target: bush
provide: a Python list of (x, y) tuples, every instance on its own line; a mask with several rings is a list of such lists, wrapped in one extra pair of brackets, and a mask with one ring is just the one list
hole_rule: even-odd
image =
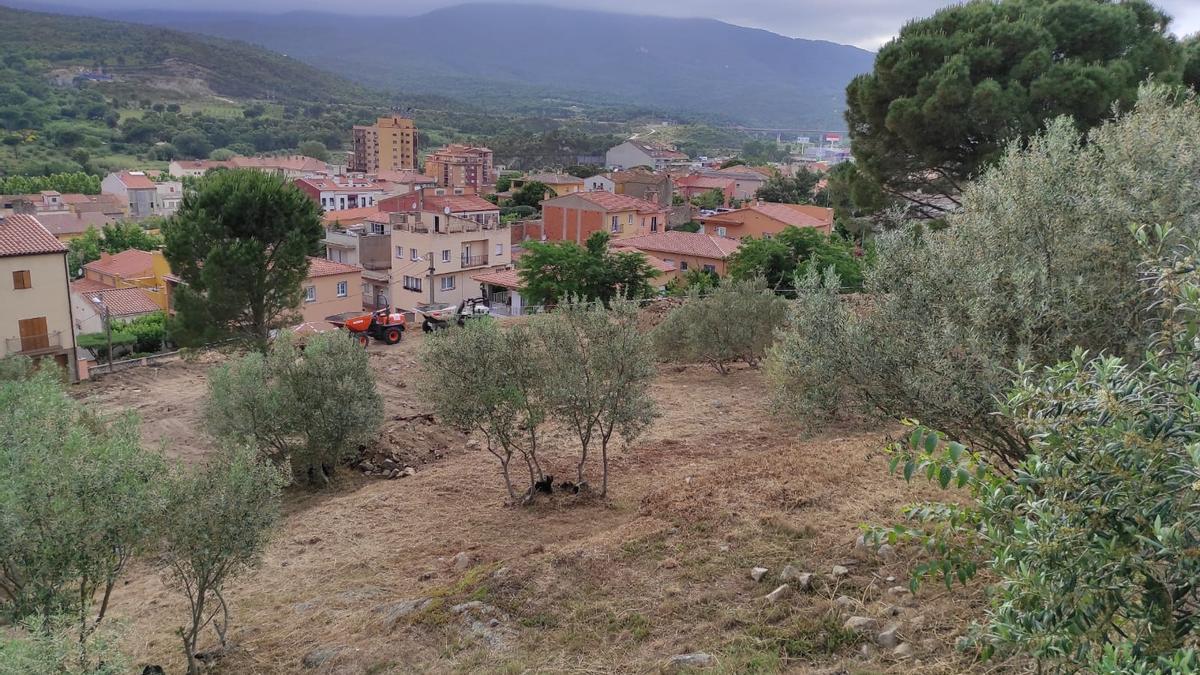
[(967, 488), (972, 498), (968, 505), (922, 505), (908, 510), (913, 525), (878, 532), (893, 541), (916, 541), (938, 556), (917, 570), (964, 581), (974, 575), (977, 560), (986, 560), (997, 579), (985, 621), (976, 632), (982, 650), (1020, 651), (1058, 669), (1122, 673), (1197, 672), (1195, 641), (1200, 632), (1200, 558), (1195, 553), (1200, 545), (1200, 454), (1194, 441), (1200, 436), (1200, 410), (1195, 397), (1195, 368), (1200, 352), (1194, 337), (1200, 329), (1200, 259), (1190, 252), (1166, 262), (1153, 276), (1166, 321), (1140, 366), (1114, 356), (1093, 357), (1078, 349), (1070, 360), (1045, 368), (1023, 368), (1000, 411), (1030, 442), (1030, 455), (1009, 475), (996, 471), (979, 455), (929, 429), (916, 426), (908, 442), (894, 449), (893, 465), (908, 479), (918, 475)]
[(962, 210), (949, 218), (949, 228), (934, 232), (914, 226), (879, 236), (875, 263), (866, 272), (865, 295), (850, 304), (838, 299), (839, 279), (808, 274), (800, 290), (793, 327), (773, 352), (771, 374), (779, 401), (814, 425), (855, 404), (872, 415), (895, 418), (912, 417), (1011, 463), (1027, 454), (1028, 441), (1006, 420), (994, 414), (1019, 360), (1042, 366), (1067, 358), (1075, 347), (1117, 355), (1135, 355), (1152, 316), (1136, 274), (1139, 257), (1129, 226), (1135, 223), (1175, 224), (1185, 236), (1200, 233), (1200, 103), (1164, 87), (1147, 87), (1134, 111), (1091, 132), (1085, 145), (1069, 120), (1059, 119), (1026, 147), (1011, 146), (1004, 159), (964, 193)]
[(74, 617), (56, 616), (48, 620), (30, 619), (24, 622), (21, 633), (0, 634), (0, 673), (31, 675), (121, 675), (130, 672), (128, 660), (117, 648), (116, 631), (107, 626), (90, 634), (81, 646)]
[(743, 361), (753, 367), (757, 366), (775, 339), (775, 331), (783, 325), (787, 317), (787, 302), (767, 289), (765, 281), (761, 279), (731, 282), (719, 286), (706, 297), (701, 294), (702, 289), (694, 288), (689, 292), (686, 302), (672, 311), (654, 332), (654, 345), (661, 358), (673, 361), (707, 363), (724, 376), (732, 362)]
[(140, 353), (154, 353), (163, 349), (167, 339), (166, 316), (164, 312), (156, 312), (125, 321), (114, 321), (114, 336), (118, 333), (131, 335), (134, 339), (133, 344), (133, 351)]
[[(79, 335), (76, 340), (77, 346), (94, 352), (99, 360), (106, 360), (108, 356), (109, 335), (106, 331), (96, 333), (88, 333)], [(114, 355), (118, 352), (120, 348), (136, 344), (138, 338), (132, 333), (119, 330), (115, 321), (114, 321), (111, 339)]]
[(230, 442), (251, 444), (277, 460), (289, 460), (295, 473), (315, 485), (326, 485), (338, 464), (352, 457), (360, 444), (369, 441), (382, 420), (382, 404), (366, 352), (343, 331), (309, 337), (302, 351), (289, 333), (283, 333), (271, 344), (268, 355), (253, 353), (211, 371), (204, 415), (210, 434)]

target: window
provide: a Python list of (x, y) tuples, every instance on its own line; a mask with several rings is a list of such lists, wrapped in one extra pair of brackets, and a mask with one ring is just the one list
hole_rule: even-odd
[(404, 259), (404, 248), (401, 246), (396, 246), (395, 255), (396, 259)]
[(610, 225), (611, 232), (616, 233), (620, 231), (619, 216), (612, 216), (611, 219), (611, 227)]
[(451, 276), (446, 276), (441, 278), (440, 286), (442, 291), (447, 291), (455, 289), (455, 277)]
[(348, 292), (347, 283), (346, 281), (338, 281), (336, 289), (337, 293), (337, 297), (347, 297)]
[(381, 223), (371, 222), (371, 230), (372, 234), (384, 234), (384, 225)]
[(420, 258), (419, 254), (416, 248), (410, 249), (410, 256), (411, 254), (410, 260), (415, 262), (419, 260)]
[(726, 227), (718, 227), (717, 226), (716, 231), (717, 236), (724, 237), (726, 236), (727, 231)]
[(634, 221), (634, 217), (632, 213), (627, 215), (627, 223), (631, 225), (632, 225)]
[(687, 271), (688, 269), (688, 265), (687, 261), (685, 261), (681, 260), (680, 263), (679, 267), (680, 271)]
[(503, 256), (503, 244), (498, 242), (495, 246), (495, 256)]
[(31, 288), (31, 278), (29, 270), (16, 270), (12, 272), (13, 280), (13, 286), (14, 290), (21, 290)]
[(704, 266), (703, 264), (703, 270), (706, 272), (716, 273), (716, 269), (714, 265), (709, 264), (705, 264)]
[(415, 291), (421, 291), (421, 284), (422, 280), (420, 278), (405, 275), (403, 278), (403, 286), (406, 290)]
[(651, 232), (657, 232), (658, 228), (657, 217), (653, 216), (651, 219), (651, 223), (650, 228)]
[(451, 258), (450, 256), (451, 251), (448, 249), (442, 251), (441, 258), (442, 262), (450, 262)]
[(316, 299), (316, 290), (315, 286), (309, 286), (305, 288), (305, 302), (314, 302)]

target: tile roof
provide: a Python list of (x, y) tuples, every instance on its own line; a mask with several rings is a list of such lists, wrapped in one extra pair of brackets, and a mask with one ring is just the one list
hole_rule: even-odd
[(71, 282), (70, 287), (73, 292), (86, 293), (113, 289), (115, 287), (96, 280), (85, 277)]
[(519, 289), (522, 285), (518, 270), (514, 268), (493, 270), (473, 275), (472, 279), (479, 282), (502, 287), (514, 290)]
[(89, 300), (93, 297), (99, 297), (113, 316), (125, 316), (146, 314), (160, 311), (161, 307), (151, 298), (145, 289), (138, 287), (110, 288), (87, 290), (77, 286), (78, 282), (73, 282), (71, 286), (72, 291), (84, 296)]
[(576, 192), (543, 201), (543, 205), (555, 205), (561, 200), (569, 200), (573, 198), (582, 199), (609, 212), (634, 210), (640, 213), (660, 213), (666, 209), (658, 204), (626, 195), (612, 193), (601, 190), (590, 191)]
[(103, 274), (128, 279), (146, 278), (153, 275), (153, 255), (149, 252), (136, 249), (130, 249), (114, 254), (101, 253), (101, 258), (85, 265), (83, 269)]
[(693, 188), (726, 190), (734, 188), (734, 181), (730, 178), (692, 174), (675, 180), (675, 185), (682, 188), (689, 187)]
[(117, 218), (111, 215), (96, 211), (88, 211), (86, 212), (42, 213), (37, 216), (42, 225), (55, 236), (82, 234), (90, 227), (100, 228), (117, 222)]
[(635, 248), (639, 250), (716, 259), (725, 259), (739, 248), (740, 242), (733, 239), (698, 233), (669, 230), (669, 231), (621, 239), (614, 243), (622, 247)]
[(660, 173), (644, 170), (646, 169), (631, 169), (612, 172), (606, 176), (615, 183), (628, 183), (630, 182), (648, 184), (658, 184), (670, 177), (668, 173)]
[(345, 274), (358, 273), (362, 273), (362, 268), (356, 266), (320, 258), (309, 256), (310, 265), (308, 273), (306, 278), (312, 278)]
[(350, 221), (360, 221), (382, 214), (378, 205), (370, 206), (326, 212), (323, 217), (323, 222), (325, 225), (344, 224), (351, 224)]
[(259, 156), (255, 157), (241, 156), (232, 157), (229, 161), (232, 166), (238, 168), (251, 168), (263, 170), (272, 170), (306, 172), (318, 172), (327, 170), (327, 164), (320, 160), (302, 155), (287, 155), (285, 156)]
[(566, 185), (577, 184), (582, 185), (585, 180), (569, 174), (557, 173), (534, 173), (522, 177), (517, 180), (529, 182), (535, 181), (544, 183), (548, 185)]
[(620, 239), (612, 244), (611, 248), (616, 252), (634, 252), (639, 253), (644, 256), (650, 265), (661, 273), (673, 271), (677, 268), (675, 265), (649, 253), (632, 247), (623, 246)]
[(833, 210), (817, 206), (767, 202), (753, 203), (740, 209), (700, 218), (701, 222), (740, 224), (744, 222), (742, 215), (748, 212), (755, 212), (785, 224), (800, 227), (811, 227), (828, 230), (833, 225)]
[(648, 155), (656, 159), (679, 159), (684, 160), (689, 159), (688, 155), (668, 146), (658, 143), (635, 140), (631, 140), (627, 141), (644, 152)]
[(382, 181), (399, 184), (436, 184), (436, 178), (427, 175), (416, 171), (404, 170), (397, 171), (391, 170), (380, 170), (374, 176), (377, 180)]
[(484, 211), (498, 211), (499, 207), (491, 202), (477, 195), (437, 195), (415, 192), (394, 196), (381, 200), (377, 204), (382, 212), (397, 212), (419, 210), (442, 213), (448, 206), (451, 213), (475, 212)]
[(348, 181), (339, 181), (334, 178), (322, 177), (296, 178), (296, 184), (304, 183), (322, 192), (351, 192), (356, 193), (364, 191), (383, 191), (384, 187), (375, 180), (367, 179), (355, 179)]
[(127, 189), (156, 189), (154, 182), (143, 172), (138, 172), (122, 171), (117, 174), (120, 181), (125, 185)]
[(34, 216), (26, 214), (13, 214), (0, 219), (0, 257), (57, 253), (67, 252), (67, 247), (57, 240)]

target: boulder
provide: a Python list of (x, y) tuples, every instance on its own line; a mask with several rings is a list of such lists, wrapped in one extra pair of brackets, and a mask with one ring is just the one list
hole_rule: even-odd
[(857, 616), (850, 616), (844, 624), (843, 628), (859, 633), (867, 632), (874, 629), (877, 625), (877, 620), (871, 617)]
[(881, 544), (876, 550), (876, 554), (882, 559), (886, 561), (894, 560), (896, 556), (895, 549), (889, 544)]
[(384, 615), (384, 621), (391, 624), (401, 619), (427, 607), (432, 603), (432, 599), (428, 598), (419, 598), (415, 599), (410, 599), (378, 606), (373, 611)]
[(764, 597), (769, 602), (773, 603), (778, 601), (787, 595), (791, 590), (789, 584), (782, 584)]
[(890, 623), (879, 632), (874, 642), (881, 647), (887, 649), (892, 649), (899, 645), (899, 639), (898, 634), (900, 626), (898, 623)]
[(840, 565), (833, 565), (831, 572), (834, 577), (837, 578), (845, 577), (849, 574), (849, 570), (847, 567)]
[(702, 652), (681, 654), (670, 657), (662, 670), (666, 673), (675, 673), (685, 669), (709, 668), (716, 665), (716, 659), (710, 654)]
[(892, 651), (892, 656), (897, 659), (904, 660), (914, 657), (915, 651), (910, 644), (904, 643), (895, 647)]
[(754, 567), (750, 572), (751, 579), (756, 582), (760, 582), (768, 572), (768, 568), (762, 567)]

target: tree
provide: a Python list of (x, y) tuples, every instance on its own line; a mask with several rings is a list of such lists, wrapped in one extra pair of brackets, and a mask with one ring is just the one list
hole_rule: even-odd
[(1078, 130), (1093, 127), (1105, 118), (1114, 104), (1127, 108), (1134, 102), (1139, 84), (1151, 76), (1160, 83), (1179, 83), (1182, 55), (1167, 30), (1169, 18), (1144, 0), (1006, 0), (960, 4), (937, 12), (931, 17), (910, 23), (876, 54), (874, 72), (855, 78), (847, 88), (847, 119), (854, 157), (860, 169), (890, 195), (907, 200), (932, 216), (958, 205), (964, 184), (999, 159), (1009, 141), (1030, 137), (1056, 116), (1070, 116)]
[(214, 369), (209, 377), (209, 390), (204, 409), (207, 428), (212, 435), (227, 442), (252, 445), (278, 461), (290, 461), (295, 474), (315, 485), (327, 485), (338, 464), (353, 456), (359, 445), (369, 441), (382, 420), (382, 404), (366, 352), (344, 332), (310, 336), (301, 350), (290, 333), (284, 332), (273, 341), (267, 355), (252, 353)]
[(167, 341), (166, 313), (161, 311), (137, 317), (126, 321), (113, 321), (113, 334), (126, 333), (133, 337), (134, 352), (149, 353), (160, 351)]
[(613, 440), (620, 438), (627, 444), (637, 438), (658, 415), (649, 391), (649, 384), (655, 372), (648, 338), (638, 330), (636, 304), (616, 301), (608, 310), (600, 302), (566, 302), (551, 313), (534, 317), (533, 330), (546, 355), (548, 368), (542, 380), (550, 408), (558, 419), (577, 436), (580, 444), (580, 457), (577, 467), (577, 485), (586, 486), (585, 471), (590, 449), (597, 440), (600, 444), (602, 472), (600, 497), (606, 496), (608, 483), (608, 450)]
[(164, 501), (155, 481), (164, 470), (163, 458), (141, 448), (138, 419), (131, 413), (112, 419), (102, 418), (83, 407), (65, 392), (59, 376), (51, 369), (41, 369), (23, 378), (0, 381), (0, 524), (0, 610), (13, 619), (31, 616), (48, 632), (61, 615), (71, 617), (79, 666), (89, 661), (90, 637), (106, 616), (111, 596), (131, 559), (147, 550), (156, 534)]
[(770, 177), (764, 185), (758, 189), (755, 196), (757, 199), (770, 202), (800, 204), (811, 204), (814, 200), (816, 186), (820, 179), (819, 175), (803, 167), (796, 170), (794, 177), (789, 177), (779, 174)]
[(122, 675), (129, 672), (129, 660), (119, 650), (117, 644), (117, 631), (112, 629), (112, 624), (106, 624), (90, 634), (82, 646), (72, 617), (60, 616), (46, 620), (30, 617), (23, 622), (21, 632), (10, 631), (8, 635), (0, 635), (0, 672), (29, 675)]
[(995, 412), (1018, 362), (1044, 366), (1068, 358), (1074, 348), (1119, 356), (1133, 356), (1157, 317), (1138, 282), (1139, 254), (1129, 228), (1132, 223), (1175, 225), (1181, 238), (1200, 235), (1200, 194), (1193, 189), (1200, 170), (1200, 103), (1167, 87), (1145, 87), (1135, 110), (1091, 131), (1085, 146), (1070, 119), (1060, 119), (1024, 147), (1014, 144), (1002, 161), (963, 193), (963, 210), (948, 217), (949, 228), (934, 232), (916, 225), (877, 236), (875, 262), (867, 271), (863, 295), (850, 304), (838, 297), (842, 281), (811, 271), (797, 298), (796, 320), (777, 346), (770, 371), (780, 402), (793, 407), (799, 418), (813, 424), (856, 405), (869, 414), (897, 419), (913, 417), (1009, 464), (1027, 455), (1029, 441)]
[(722, 190), (713, 188), (691, 198), (691, 204), (699, 209), (710, 210), (714, 210), (722, 207), (726, 205), (726, 197)]
[(591, 234), (584, 248), (572, 242), (526, 242), (528, 252), (519, 259), (517, 265), (522, 284), (521, 293), (532, 305), (553, 305), (569, 298), (599, 300), (607, 304), (615, 298), (636, 299), (647, 297), (653, 292), (649, 281), (659, 274), (640, 252), (613, 252), (608, 248), (609, 234), (601, 231)]
[(165, 255), (173, 270), (182, 280), (175, 297), (179, 338), (183, 344), (196, 344), (225, 334), (244, 339), (264, 350), (271, 330), (286, 325), (300, 302), (301, 283), (307, 276), (310, 255), (316, 253), (323, 230), (320, 206), (281, 176), (250, 170), (226, 170), (204, 177), (196, 191), (186, 192), (180, 210), (164, 227)]
[(772, 239), (743, 238), (741, 247), (729, 259), (729, 274), (732, 279), (744, 281), (762, 277), (770, 287), (780, 292), (794, 289), (796, 274), (803, 275), (811, 268), (820, 271), (832, 266), (838, 274), (844, 287), (857, 288), (862, 286), (864, 260), (857, 255), (854, 244), (836, 235), (826, 235), (815, 228), (788, 226)]
[(209, 159), (216, 161), (226, 161), (235, 156), (234, 151), (228, 148), (219, 148), (212, 150), (209, 154)]
[(512, 206), (530, 206), (540, 210), (542, 201), (549, 195), (554, 194), (550, 187), (539, 181), (529, 181), (522, 185), (512, 196), (510, 200)]
[(114, 254), (131, 249), (150, 251), (155, 250), (162, 245), (162, 238), (148, 233), (139, 223), (127, 222), (118, 222), (104, 226), (99, 231), (90, 225), (82, 236), (72, 239), (68, 244), (68, 267), (73, 277), (82, 277), (84, 265), (100, 258), (102, 253)]
[(755, 368), (774, 341), (776, 330), (782, 327), (787, 317), (787, 302), (773, 293), (762, 279), (723, 283), (705, 297), (700, 289), (692, 289), (684, 304), (674, 309), (654, 331), (654, 345), (660, 357), (670, 361), (708, 363), (720, 374), (727, 375), (729, 364), (740, 360)]
[(188, 605), (187, 623), (179, 629), (190, 675), (199, 671), (195, 656), (201, 631), (212, 623), (222, 648), (226, 648), (231, 609), (225, 593), (226, 582), (259, 565), (278, 515), (281, 490), (288, 480), (284, 473), (260, 458), (253, 448), (238, 446), (221, 452), (200, 468), (177, 472), (170, 481), (171, 504), (167, 511), (170, 522), (165, 529), (161, 562), (166, 580), (186, 597)]
[(511, 181), (515, 178), (519, 178), (522, 174), (519, 172), (506, 171), (508, 172), (503, 172), (498, 176), (495, 187), (496, 192), (507, 192), (511, 187)]
[(195, 159), (207, 157), (213, 148), (207, 136), (201, 129), (190, 128), (179, 132), (171, 138), (171, 144), (182, 156)]
[[(432, 406), (441, 421), (465, 432), (477, 431), (485, 437), (487, 451), (499, 460), (507, 492), (512, 503), (529, 502), (535, 495), (535, 483), (544, 479), (538, 456), (539, 430), (547, 415), (544, 391), (548, 375), (545, 357), (528, 327), (519, 325), (503, 331), (495, 321), (470, 321), (461, 328), (433, 333), (426, 339), (422, 356), (423, 377), (420, 382), (422, 395)], [(522, 494), (513, 485), (510, 464), (514, 456), (520, 457), (527, 469), (529, 483)]]
[(325, 144), (319, 141), (307, 141), (300, 144), (298, 150), (300, 154), (317, 159), (321, 161), (328, 161), (330, 154)]

